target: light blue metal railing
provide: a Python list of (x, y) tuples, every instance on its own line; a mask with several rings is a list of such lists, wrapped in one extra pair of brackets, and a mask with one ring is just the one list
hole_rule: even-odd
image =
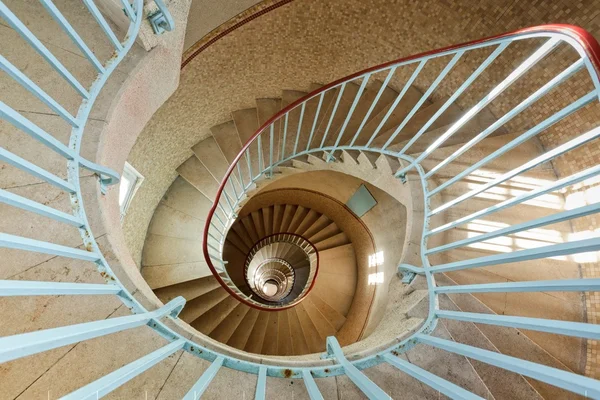
[[(120, 40), (92, 0), (83, 1), (115, 50), (115, 55), (102, 64), (51, 0), (42, 0), (42, 4), (96, 70), (99, 76), (87, 90), (5, 4), (0, 0), (0, 16), (81, 96), (81, 104), (75, 117), (6, 59), (0, 56), (0, 64), (7, 75), (44, 103), (72, 127), (69, 145), (63, 145), (50, 134), (4, 103), (0, 102), (0, 117), (67, 160), (66, 180), (5, 149), (0, 149), (0, 160), (70, 194), (73, 212), (69, 214), (4, 190), (0, 191), (0, 202), (79, 228), (84, 250), (0, 232), (0, 247), (53, 255), (93, 262), (107, 283), (96, 284), (1, 280), (0, 296), (89, 295), (115, 295), (132, 311), (132, 315), (19, 334), (0, 338), (0, 362), (5, 362), (75, 343), (146, 325), (168, 340), (169, 344), (96, 380), (70, 394), (66, 398), (96, 398), (107, 394), (180, 349), (212, 363), (184, 398), (198, 399), (222, 366), (258, 375), (255, 399), (265, 399), (267, 376), (303, 379), (311, 399), (322, 398), (314, 379), (346, 374), (369, 398), (389, 398), (381, 389), (360, 371), (385, 362), (453, 398), (478, 398), (458, 386), (394, 356), (420, 343), (487, 363), (587, 396), (600, 397), (600, 383), (590, 378), (470, 346), (429, 336), (439, 318), (536, 330), (591, 339), (600, 339), (599, 326), (581, 323), (444, 311), (439, 309), (437, 298), (440, 293), (467, 293), (504, 291), (599, 290), (600, 279), (436, 287), (434, 276), (440, 272), (599, 249), (597, 238), (430, 267), (427, 255), (444, 250), (442, 246), (427, 250), (427, 240), (429, 236), (485, 213), (513, 205), (597, 175), (600, 168), (594, 167), (506, 201), (501, 205), (430, 230), (428, 218), (474, 195), (475, 190), (430, 211), (428, 199), (437, 193), (428, 189), (428, 179), (436, 168), (425, 172), (420, 162), (440, 144), (503, 90), (497, 87), (416, 159), (405, 152), (510, 43), (539, 38), (546, 40), (545, 44), (505, 79), (507, 87), (560, 43), (573, 47), (582, 59), (495, 123), (500, 126), (579, 70), (586, 70), (595, 85), (593, 91), (492, 154), (499, 155), (569, 114), (596, 100), (598, 93), (597, 57), (598, 45), (588, 34), (571, 27), (541, 27), (400, 60), (362, 72), (322, 88), (283, 110), (258, 131), (236, 159), (222, 185), (207, 224), (205, 252), (215, 274), (227, 290), (237, 296), (235, 290), (229, 287), (211, 260), (223, 265), (220, 252), (227, 229), (236, 217), (235, 211), (244, 195), (258, 179), (272, 176), (278, 166), (297, 157), (325, 151), (330, 162), (342, 150), (369, 151), (400, 158), (406, 165), (398, 174), (401, 178), (413, 170), (417, 172), (425, 199), (424, 232), (421, 245), (423, 267), (403, 266), (404, 270), (425, 276), (429, 287), (430, 310), (427, 320), (415, 334), (383, 351), (351, 361), (347, 359), (335, 338), (327, 339), (328, 356), (336, 362), (332, 365), (300, 368), (250, 362), (219, 353), (188, 340), (165, 325), (161, 320), (178, 316), (186, 301), (178, 297), (157, 310), (149, 311), (136, 300), (115, 275), (98, 247), (85, 212), (79, 173), (80, 167), (98, 174), (102, 187), (118, 182), (118, 174), (83, 158), (80, 154), (83, 130), (100, 91), (109, 77), (133, 45), (143, 18), (143, 0), (121, 0), (130, 24), (124, 40)], [(428, 88), (423, 96), (383, 145), (376, 145), (383, 120), (366, 143), (360, 144), (360, 134), (383, 92), (379, 92), (349, 143), (341, 141), (369, 78), (381, 72), (387, 72), (383, 88), (403, 66), (418, 65), (393, 104), (395, 108), (428, 61), (447, 55), (453, 56), (450, 62)], [(462, 56), (479, 48), (494, 48), (493, 52), (404, 147), (401, 151), (393, 150), (394, 139)], [(595, 138), (600, 132), (595, 129), (494, 180), (491, 187), (513, 176)], [(565, 220), (599, 211), (594, 205), (559, 213), (550, 219), (537, 220), (488, 233), (489, 237)], [(294, 133), (287, 130), (291, 111), (300, 110), (300, 122), (311, 99), (319, 99), (315, 119), (308, 122), (307, 141), (301, 135), (301, 122)], [(361, 82), (356, 97), (342, 119), (339, 131), (331, 132), (345, 86), (354, 81)], [(337, 95), (321, 133), (317, 118), (328, 90)], [(493, 125), (471, 141), (478, 142), (494, 131)], [(279, 122), (282, 127), (282, 143), (274, 143)], [(462, 246), (464, 241), (447, 244), (448, 248)], [(162, 27), (172, 28), (167, 17)], [(242, 187), (232, 180), (234, 172)], [(224, 189), (229, 183), (233, 193)], [(245, 180), (242, 171), (250, 174)], [(218, 228), (218, 218), (224, 226)]]

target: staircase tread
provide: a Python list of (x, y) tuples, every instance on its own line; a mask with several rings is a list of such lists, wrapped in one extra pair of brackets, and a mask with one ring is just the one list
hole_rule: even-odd
[(210, 334), (211, 338), (218, 341), (222, 343), (227, 343), (241, 323), (246, 314), (251, 308), (242, 303), (238, 303), (235, 307), (221, 323), (217, 325), (214, 329)]
[(228, 296), (208, 310), (200, 317), (191, 322), (191, 325), (196, 329), (202, 333), (210, 336), (216, 327), (230, 315), (240, 302), (232, 296), (228, 295)]
[(168, 286), (154, 290), (155, 293), (164, 304), (178, 296), (183, 296), (186, 300), (188, 302), (208, 292), (221, 287), (218, 281), (213, 275), (208, 276), (190, 281)]
[(177, 172), (208, 199), (210, 200), (215, 198), (219, 188), (219, 184), (197, 157), (194, 155), (189, 158), (177, 168)]
[(264, 341), (266, 336), (266, 332), (268, 327), (268, 321), (271, 313), (264, 311), (259, 311), (258, 316), (253, 326), (247, 341), (244, 346), (244, 350), (253, 353), (261, 353)]
[(331, 286), (325, 287), (320, 284), (318, 288), (316, 284), (314, 288), (313, 286), (313, 291), (326, 303), (332, 308), (342, 315), (347, 316), (349, 310), (351, 306), (353, 298), (353, 295), (348, 295), (339, 291)]
[(250, 308), (227, 342), (227, 344), (238, 349), (243, 350), (250, 337), (253, 328), (259, 316), (259, 310), (252, 308)]
[(287, 310), (283, 311), (277, 312), (278, 318), (277, 322), (278, 326), (277, 347), (277, 355), (292, 355), (293, 353), (291, 337), (290, 325)]
[(290, 323), (290, 333), (292, 349), (292, 354), (297, 355), (301, 355), (309, 353), (309, 348), (306, 339), (302, 330), (301, 324), (295, 309), (297, 307), (293, 307), (287, 310), (289, 325)]
[(212, 205), (212, 201), (207, 198), (188, 182), (184, 178), (179, 176), (173, 182), (159, 203), (179, 211), (185, 214), (203, 221), (205, 220)]
[(267, 323), (267, 328), (264, 334), (264, 340), (261, 352), (264, 354), (277, 354), (278, 348), (278, 331), (279, 333), (278, 324), (278, 311), (272, 312), (266, 312), (270, 315)]
[(310, 352), (314, 353), (322, 351), (325, 349), (325, 338), (322, 338), (318, 330), (315, 326), (310, 317), (303, 304), (305, 302), (302, 302), (294, 308), (298, 317), (303, 334)]
[(310, 298), (306, 297), (302, 302), (302, 304), (314, 326), (319, 333), (321, 340), (325, 341), (326, 337), (335, 335), (337, 331), (331, 324), (325, 316), (324, 317)]
[(230, 295), (226, 290), (219, 286), (219, 287), (204, 294), (194, 299), (186, 304), (179, 316), (182, 319), (186, 322), (190, 323), (200, 317), (211, 308)]

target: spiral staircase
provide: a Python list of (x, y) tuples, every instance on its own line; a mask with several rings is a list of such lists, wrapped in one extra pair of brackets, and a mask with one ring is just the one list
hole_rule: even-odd
[[(162, 0), (146, 7), (141, 0), (122, 0), (118, 6), (85, 0), (80, 8), (42, 0), (43, 16), (17, 2), (9, 7), (0, 0), (3, 81), (0, 213), (1, 306), (0, 377), (1, 398), (142, 398), (150, 392), (157, 398), (243, 397), (272, 398), (410, 398), (600, 398), (596, 371), (587, 371), (577, 354), (600, 338), (600, 327), (587, 319), (596, 302), (587, 300), (600, 286), (593, 272), (600, 246), (595, 216), (600, 207), (593, 195), (600, 170), (597, 161), (600, 46), (587, 32), (572, 26), (540, 26), (397, 60), (365, 70), (324, 86), (314, 84), (306, 91), (284, 90), (280, 99), (256, 99), (256, 108), (233, 110), (230, 121), (212, 127), (210, 136), (197, 143), (156, 209), (146, 237), (141, 271), (129, 269), (106, 240), (105, 202), (120, 174), (92, 161), (99, 134), (93, 123), (114, 96), (127, 96), (106, 82), (126, 56), (143, 57), (136, 38), (145, 46), (158, 34), (173, 35), (177, 27)], [(358, 187), (366, 187), (376, 201), (364, 214), (351, 205)], [(33, 33), (23, 16), (54, 23), (54, 28)], [(33, 70), (20, 58), (27, 50), (41, 57)], [(56, 32), (72, 47), (57, 59)], [(559, 163), (570, 163), (571, 170), (556, 172)], [(589, 231), (573, 231), (584, 224)]]

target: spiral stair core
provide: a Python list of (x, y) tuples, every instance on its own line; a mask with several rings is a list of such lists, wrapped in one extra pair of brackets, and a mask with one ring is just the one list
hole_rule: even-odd
[[(222, 288), (210, 273), (199, 250), (201, 239), (200, 229), (222, 178), (244, 142), (274, 113), (306, 95), (303, 91), (284, 90), (280, 99), (256, 99), (256, 108), (232, 111), (232, 120), (211, 128), (212, 135), (192, 147), (194, 155), (178, 168), (179, 175), (157, 208), (149, 229), (143, 254), (142, 273), (159, 298), (165, 302), (181, 294), (189, 301), (180, 317), (195, 328), (216, 340), (246, 352), (273, 355), (302, 355), (324, 351), (326, 336), (335, 336), (344, 325), (356, 288), (356, 256), (346, 234), (325, 215), (301, 206), (283, 203), (260, 208), (246, 215), (241, 214), (229, 230), (223, 252), (229, 273), (235, 265), (242, 265), (250, 249), (265, 236), (282, 232), (299, 234), (313, 243), (319, 255), (320, 276), (327, 276), (328, 270), (337, 272), (336, 279), (316, 279), (315, 288), (298, 305), (284, 311), (259, 311), (237, 301)], [(272, 178), (256, 182), (248, 192), (249, 198), (264, 189), (283, 190), (291, 186), (326, 192), (340, 183), (329, 178), (304, 175), (321, 171), (334, 171), (359, 178), (364, 182), (381, 181), (380, 187), (410, 208), (405, 196), (384, 183), (386, 179), (393, 186), (404, 185), (392, 176), (401, 167), (398, 160), (361, 151), (343, 151), (337, 160), (330, 162), (325, 154), (321, 157), (310, 155), (277, 168)], [(426, 284), (418, 279), (410, 287), (394, 278), (386, 283), (390, 296), (380, 302), (376, 327), (368, 334), (342, 343), (348, 354), (361, 354), (367, 349), (384, 348), (396, 339), (417, 329), (425, 320), (428, 306)], [(364, 145), (376, 129), (386, 133), (378, 141), (385, 141), (408, 114), (423, 93), (415, 87), (408, 87), (401, 105), (392, 104), (399, 91), (376, 80), (367, 86), (348, 124), (350, 133), (361, 124), (375, 96), (382, 93), (355, 143)], [(487, 109), (475, 117), (426, 161), (433, 165), (459, 149), (476, 134), (497, 120)], [(459, 295), (444, 300), (446, 307), (457, 310), (502, 313), (506, 309), (519, 306), (516, 298), (502, 305), (496, 304), (493, 295)], [(393, 149), (401, 149), (420, 128), (449, 98), (443, 97), (434, 101), (427, 100), (403, 130), (406, 134), (395, 138), (389, 147)], [(453, 104), (425, 133), (415, 145), (413, 154), (417, 155), (440, 137), (464, 111)], [(509, 157), (501, 157), (488, 166), (493, 171), (507, 171), (521, 164), (533, 154), (541, 154), (536, 143), (526, 143)], [(469, 389), (484, 394), (545, 391), (544, 387), (517, 380), (508, 388), (488, 382), (483, 386), (470, 382)], [(551, 210), (521, 205), (499, 214), (498, 218), (516, 223), (530, 219), (532, 211), (538, 217), (551, 214)], [(494, 254), (484, 248), (455, 249), (431, 257), (440, 263)], [(571, 357), (540, 336), (538, 344), (519, 344), (540, 357), (549, 350), (560, 366)], [(447, 273), (442, 280), (448, 284), (494, 281), (485, 271)], [(517, 137), (500, 127), (490, 137), (475, 146), (481, 153), (497, 148)], [(325, 94), (321, 108), (328, 111), (317, 117), (316, 131), (323, 134), (338, 93), (333, 90)], [(529, 171), (526, 179), (533, 181), (556, 181), (555, 173), (543, 166)], [(350, 82), (342, 95), (337, 109), (350, 109), (359, 87)], [(431, 239), (430, 245), (464, 239), (470, 233), (453, 230)], [(484, 197), (467, 201), (457, 212), (467, 215), (490, 204)], [(478, 160), (466, 155), (449, 164), (445, 173), (449, 176)], [(505, 271), (507, 279), (523, 279), (536, 264), (532, 262), (521, 271)], [(579, 312), (568, 303), (557, 302), (553, 312), (574, 313), (572, 318), (580, 318)], [(448, 377), (464, 366), (466, 359), (454, 358), (455, 367), (435, 372), (440, 376)], [(303, 117), (309, 119), (317, 114), (316, 100), (308, 100)], [(465, 333), (449, 324), (438, 334), (446, 338)], [(287, 128), (292, 131), (298, 130), (300, 113), (292, 111)], [(460, 183), (452, 189), (458, 194), (473, 187), (472, 183)], [(330, 129), (337, 132), (345, 121), (334, 116)], [(492, 346), (504, 347), (503, 343), (485, 335), (481, 337)], [(480, 379), (485, 370), (475, 365), (474, 374)], [(178, 237), (169, 232), (191, 232), (188, 237)], [(448, 192), (438, 202), (455, 198)], [(472, 332), (471, 339), (477, 342), (481, 333)], [(445, 216), (436, 216), (436, 224), (443, 224)], [(415, 196), (419, 189), (413, 188), (408, 196)], [(569, 345), (576, 349), (580, 342), (576, 340)], [(566, 224), (557, 228), (567, 232), (569, 228)], [(296, 180), (286, 185), (286, 176)], [(309, 89), (316, 90), (322, 85), (315, 84)], [(400, 258), (390, 261), (398, 265)]]

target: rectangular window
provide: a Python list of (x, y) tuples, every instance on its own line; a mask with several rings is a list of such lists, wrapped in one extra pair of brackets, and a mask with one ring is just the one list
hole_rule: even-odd
[(128, 163), (126, 162), (124, 166), (120, 183), (119, 196), (120, 216), (122, 222), (134, 195), (144, 179), (144, 177)]

